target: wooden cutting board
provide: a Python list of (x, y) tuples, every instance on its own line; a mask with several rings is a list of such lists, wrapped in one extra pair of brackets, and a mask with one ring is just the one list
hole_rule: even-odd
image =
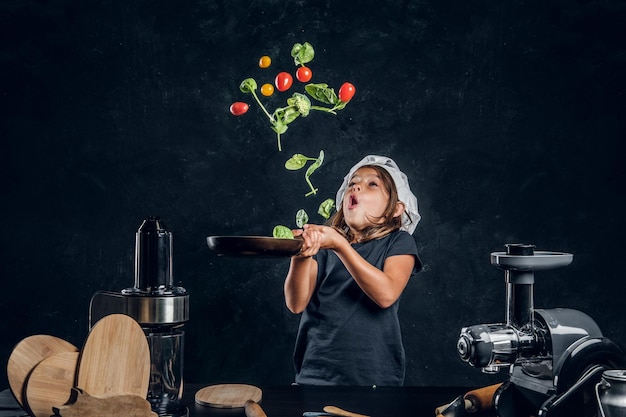
[(49, 335), (33, 335), (24, 339), (17, 344), (10, 355), (7, 365), (7, 375), (11, 391), (20, 405), (24, 406), (23, 398), (25, 385), (28, 376), (35, 366), (44, 359), (55, 354), (65, 352), (78, 352), (77, 347), (62, 339)]
[(251, 385), (241, 384), (218, 384), (202, 388), (196, 392), (195, 397), (196, 403), (203, 405), (220, 408), (235, 408), (244, 407), (246, 401), (250, 400), (257, 403), (261, 401), (262, 392), (259, 388)]
[(63, 352), (48, 357), (44, 359), (38, 364), (34, 368), (27, 379), (24, 399), (26, 407), (34, 417), (49, 417), (52, 413), (52, 408), (64, 405), (70, 398), (71, 391), (74, 386), (79, 355), (79, 352)]
[(99, 397), (118, 395), (135, 395), (146, 399), (149, 386), (150, 368), (150, 353), (148, 343), (144, 332), (138, 323), (130, 317), (122, 314), (112, 314), (102, 318), (93, 326), (86, 340), (79, 359), (76, 386), (90, 396)]

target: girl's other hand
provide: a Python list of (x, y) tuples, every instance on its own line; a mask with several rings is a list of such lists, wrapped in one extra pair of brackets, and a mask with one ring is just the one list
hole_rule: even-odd
[(301, 236), (304, 241), (299, 256), (308, 257), (317, 254), (320, 249), (335, 249), (338, 244), (341, 240), (345, 240), (336, 230), (328, 226), (317, 225), (313, 224), (305, 224), (302, 229), (294, 231), (294, 236)]
[(299, 253), (297, 256), (300, 257), (309, 257), (313, 256), (317, 254), (321, 246), (321, 234), (314, 229), (312, 229), (309, 224), (305, 224), (302, 229), (298, 229), (293, 231), (295, 237), (299, 237), (303, 239), (303, 244)]

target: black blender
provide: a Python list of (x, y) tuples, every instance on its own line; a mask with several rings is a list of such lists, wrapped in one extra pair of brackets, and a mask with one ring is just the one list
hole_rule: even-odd
[(502, 369), (508, 369), (508, 378), (496, 392), (494, 399), (494, 406), (499, 417), (551, 416), (596, 416), (597, 408), (593, 395), (594, 386), (600, 379), (605, 369), (623, 369), (626, 365), (626, 355), (616, 344), (604, 337), (596, 323), (586, 314), (576, 310), (560, 308), (552, 309), (534, 309), (534, 272), (570, 265), (573, 254), (559, 252), (535, 251), (533, 245), (519, 244), (507, 244), (505, 252), (495, 252), (491, 254), (491, 264), (505, 270), (506, 298), (506, 323), (472, 325), (462, 328), (457, 345), (458, 353), (463, 361), (488, 373), (496, 373)]
[(125, 314), (135, 319), (141, 326), (146, 334), (151, 356), (151, 366), (150, 381), (147, 400), (151, 403), (152, 410), (160, 416), (168, 417), (188, 416), (188, 408), (181, 404), (183, 385), (184, 332), (182, 327), (189, 317), (189, 297), (185, 288), (173, 285), (172, 256), (172, 235), (159, 217), (147, 217), (136, 232), (135, 249), (135, 277), (134, 286), (118, 292), (98, 291), (91, 298), (89, 322), (91, 327), (101, 318), (110, 314)]

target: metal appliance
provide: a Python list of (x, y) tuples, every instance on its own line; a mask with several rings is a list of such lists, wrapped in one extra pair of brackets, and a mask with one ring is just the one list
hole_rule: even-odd
[(491, 252), (491, 264), (505, 271), (506, 297), (506, 323), (480, 324), (462, 328), (457, 344), (457, 350), (462, 360), (489, 373), (495, 373), (504, 368), (509, 370), (508, 378), (494, 394), (494, 407), (499, 417), (557, 416), (596, 416), (597, 408), (593, 393), (594, 387), (606, 369), (621, 369), (626, 367), (626, 357), (620, 347), (603, 336), (597, 324), (586, 314), (576, 310), (560, 308), (552, 309), (534, 309), (534, 271), (542, 271), (569, 265), (573, 259), (573, 254), (559, 252), (535, 251), (534, 245), (522, 244), (506, 244), (506, 252)]
[(152, 410), (160, 416), (188, 416), (188, 408), (181, 404), (183, 385), (184, 322), (188, 321), (189, 311), (189, 296), (185, 288), (173, 285), (172, 250), (172, 233), (166, 230), (164, 222), (158, 217), (147, 217), (136, 232), (135, 241), (135, 273), (134, 286), (118, 292), (98, 291), (92, 297), (89, 310), (89, 323), (91, 328), (101, 317), (114, 313), (125, 314), (135, 319), (142, 327), (146, 335), (151, 355), (151, 369), (149, 389), (147, 399), (151, 404)]

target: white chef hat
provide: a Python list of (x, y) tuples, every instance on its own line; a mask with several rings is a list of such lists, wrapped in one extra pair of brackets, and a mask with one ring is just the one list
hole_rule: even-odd
[(404, 230), (412, 234), (421, 218), (418, 209), (417, 197), (411, 192), (407, 176), (403, 173), (392, 159), (387, 157), (375, 155), (368, 155), (355, 165), (351, 169), (344, 178), (343, 182), (336, 195), (336, 207), (340, 208), (350, 180), (355, 172), (361, 167), (367, 165), (374, 165), (381, 166), (389, 172), (395, 183), (399, 199), (405, 206), (405, 213), (402, 214), (402, 223), (401, 230)]

